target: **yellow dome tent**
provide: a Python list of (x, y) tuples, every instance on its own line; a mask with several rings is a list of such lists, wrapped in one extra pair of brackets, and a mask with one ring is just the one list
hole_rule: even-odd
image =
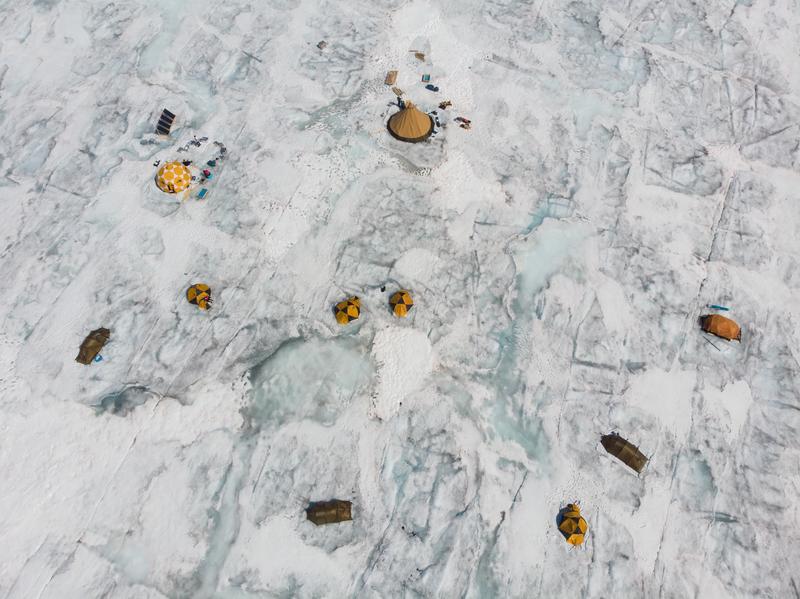
[(402, 318), (406, 317), (414, 304), (411, 296), (407, 290), (403, 290), (401, 289), (393, 294), (390, 299), (390, 304), (395, 315)]
[(189, 302), (196, 305), (202, 310), (206, 310), (212, 305), (211, 291), (208, 285), (200, 283), (189, 286), (187, 290), (186, 295)]
[(187, 189), (190, 186), (192, 174), (188, 167), (184, 166), (181, 162), (174, 161), (166, 163), (160, 167), (155, 177), (156, 184), (162, 192), (171, 193), (179, 193)]
[(389, 119), (387, 125), (389, 131), (393, 137), (402, 141), (409, 142), (419, 142), (425, 140), (431, 135), (434, 125), (433, 119), (429, 115), (424, 113), (417, 109), (415, 105), (409, 101), (405, 103), (405, 108), (394, 114)]
[(727, 340), (736, 340), (741, 341), (741, 331), (740, 327), (735, 321), (718, 314), (705, 315), (701, 317), (701, 324), (703, 330), (710, 333)]
[(584, 518), (580, 515), (580, 508), (575, 504), (569, 504), (560, 511), (557, 519), (558, 529), (564, 537), (567, 543), (575, 546), (580, 545), (584, 542), (584, 538), (588, 529), (588, 525)]
[(345, 325), (359, 318), (360, 314), (360, 299), (356, 296), (354, 296), (336, 304), (335, 309), (335, 317), (338, 323), (342, 325)]

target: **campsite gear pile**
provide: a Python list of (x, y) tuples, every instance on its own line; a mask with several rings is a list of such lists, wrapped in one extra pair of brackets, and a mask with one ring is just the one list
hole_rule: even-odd
[(178, 148), (177, 149), (178, 152), (184, 152), (188, 151), (191, 146), (199, 148), (202, 144), (208, 140), (208, 137), (201, 137), (199, 138), (195, 135), (192, 140), (189, 140), (185, 145)]

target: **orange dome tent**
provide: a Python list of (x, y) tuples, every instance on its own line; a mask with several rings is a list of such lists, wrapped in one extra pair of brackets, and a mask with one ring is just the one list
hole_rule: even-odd
[(703, 330), (710, 333), (727, 340), (734, 340), (741, 341), (741, 327), (734, 321), (718, 314), (705, 315), (701, 317), (701, 325)]
[(405, 103), (405, 108), (394, 114), (389, 119), (387, 125), (389, 131), (392, 136), (399, 140), (414, 143), (423, 141), (429, 137), (433, 131), (434, 125), (433, 119), (428, 115), (418, 109), (411, 101)]

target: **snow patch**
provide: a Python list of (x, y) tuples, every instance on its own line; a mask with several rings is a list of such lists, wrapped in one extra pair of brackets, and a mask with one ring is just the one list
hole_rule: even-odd
[(729, 443), (734, 442), (738, 437), (747, 419), (749, 409), (752, 403), (751, 389), (745, 381), (736, 381), (727, 385), (721, 390), (714, 389), (704, 390), (703, 395), (706, 404), (706, 408), (725, 429)]
[(429, 251), (421, 248), (412, 248), (404, 253), (394, 264), (392, 272), (392, 276), (396, 279), (404, 282), (404, 284), (414, 283), (421, 284), (428, 286), (431, 282), (437, 266), (439, 259), (436, 255)]
[(403, 399), (421, 387), (432, 369), (433, 354), (430, 342), (425, 334), (416, 330), (397, 327), (390, 327), (377, 333), (373, 343), (372, 356), (377, 364), (378, 380), (372, 399), (372, 407), (370, 415), (386, 421), (396, 414)]
[(631, 384), (625, 396), (626, 402), (630, 405), (638, 408), (656, 418), (661, 426), (669, 430), (678, 438), (683, 439), (688, 433), (690, 425), (691, 401), (696, 379), (696, 372), (688, 371), (669, 372), (659, 369), (654, 369), (632, 379)]

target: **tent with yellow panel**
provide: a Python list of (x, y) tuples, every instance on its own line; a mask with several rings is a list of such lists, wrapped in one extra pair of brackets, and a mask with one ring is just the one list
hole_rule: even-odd
[(166, 193), (179, 193), (188, 189), (191, 183), (192, 176), (189, 168), (180, 162), (176, 161), (164, 163), (159, 169), (155, 177), (156, 184), (160, 190)]
[(188, 301), (203, 310), (207, 310), (212, 305), (211, 292), (210, 288), (208, 285), (201, 283), (192, 284), (187, 290), (186, 295)]
[(353, 296), (336, 304), (334, 311), (337, 322), (341, 325), (345, 325), (359, 318), (360, 314), (360, 300), (357, 296)]
[(584, 541), (588, 529), (588, 525), (585, 519), (581, 516), (578, 504), (569, 504), (560, 511), (557, 519), (558, 529), (564, 537), (567, 543), (574, 546), (581, 545)]
[(401, 289), (394, 293), (390, 298), (390, 305), (392, 308), (394, 314), (398, 317), (405, 318), (408, 314), (414, 304), (413, 300), (410, 294), (407, 290)]

